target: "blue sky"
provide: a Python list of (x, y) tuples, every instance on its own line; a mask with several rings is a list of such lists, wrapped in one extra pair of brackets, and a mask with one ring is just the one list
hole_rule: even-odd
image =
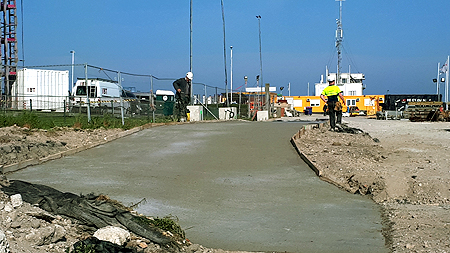
[[(184, 76), (190, 65), (189, 30), (190, 0), (153, 0), (139, 1), (100, 0), (90, 1), (85, 0), (71, 1), (51, 0), (37, 1), (23, 0), (23, 21), (19, 26), (19, 58), (28, 66), (72, 63), (70, 50), (75, 50), (75, 63), (83, 63), (124, 72), (153, 75), (159, 77), (176, 78)], [(444, 63), (450, 53), (450, 0), (345, 0), (343, 4), (343, 14), (344, 46), (342, 70), (347, 71), (350, 63), (351, 72), (365, 73), (366, 94), (385, 94), (388, 89), (390, 94), (436, 94), (436, 86), (431, 80), (437, 76), (437, 62)], [(260, 73), (258, 25), (257, 15), (261, 15), (261, 25), (263, 81), (279, 88), (291, 84), (291, 95), (307, 95), (308, 81), (313, 95), (313, 86), (325, 72), (326, 65), (335, 72), (337, 59), (334, 46), (335, 40), (336, 20), (339, 14), (339, 3), (333, 0), (224, 0), (226, 30), (227, 70), (230, 76), (230, 46), (233, 46), (233, 89), (243, 85), (245, 76), (249, 77), (248, 86), (256, 86), (255, 76)], [(223, 48), (222, 14), (220, 0), (193, 0), (193, 63), (194, 81), (221, 88), (225, 87)], [(21, 1), (18, 1), (19, 22), (22, 22)], [(137, 84), (137, 90), (148, 91), (148, 87)], [(165, 82), (161, 88), (172, 89), (170, 82)], [(75, 71), (77, 77), (84, 72)], [(287, 96), (287, 88), (282, 93)]]

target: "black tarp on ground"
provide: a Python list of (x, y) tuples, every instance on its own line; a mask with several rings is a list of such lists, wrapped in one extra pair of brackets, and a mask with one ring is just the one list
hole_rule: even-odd
[(160, 229), (142, 221), (142, 219), (135, 216), (127, 210), (118, 207), (118, 205), (114, 205), (111, 201), (99, 200), (98, 196), (91, 194), (87, 196), (80, 196), (70, 193), (64, 193), (50, 187), (42, 185), (30, 183), (18, 180), (12, 180), (8, 182), (2, 182), (2, 191), (9, 195), (21, 194), (22, 200), (33, 205), (37, 205), (42, 209), (51, 213), (68, 217), (76, 220), (80, 223), (89, 226), (100, 228), (107, 226), (116, 226), (125, 228), (134, 233), (150, 240), (156, 243), (164, 245), (175, 241), (173, 237), (166, 236), (164, 232)]
[(100, 240), (94, 237), (91, 237), (84, 240), (76, 242), (73, 246), (74, 249), (69, 253), (73, 253), (92, 252), (99, 253), (136, 253), (137, 251), (136, 249), (132, 249), (120, 246), (110, 242)]

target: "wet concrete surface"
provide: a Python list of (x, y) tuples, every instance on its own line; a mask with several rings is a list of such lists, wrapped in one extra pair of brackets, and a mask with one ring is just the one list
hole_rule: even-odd
[(233, 122), (183, 124), (151, 128), (98, 147), (67, 157), (23, 170), (9, 175), (8, 179), (18, 179), (50, 186), (62, 191), (85, 194), (93, 192), (105, 194), (129, 206), (146, 199), (138, 205), (137, 211), (146, 215), (161, 217), (168, 215), (176, 216), (190, 241), (209, 247), (229, 250), (297, 252), (387, 252), (381, 232), (382, 227), (379, 207), (366, 197), (350, 194), (320, 180), (300, 158), (289, 141), (291, 136), (299, 130), (304, 123), (298, 122)]

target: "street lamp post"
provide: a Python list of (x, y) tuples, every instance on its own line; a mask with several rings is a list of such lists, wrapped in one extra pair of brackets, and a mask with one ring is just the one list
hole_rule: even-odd
[(74, 78), (74, 63), (75, 59), (74, 56), (75, 52), (73, 49), (72, 51), (69, 52), (72, 54), (72, 65), (71, 76), (71, 80), (70, 91), (72, 90)]
[(257, 109), (259, 112), (260, 108), (260, 91), (259, 82), (260, 76), (258, 75), (256, 76), (257, 88)]

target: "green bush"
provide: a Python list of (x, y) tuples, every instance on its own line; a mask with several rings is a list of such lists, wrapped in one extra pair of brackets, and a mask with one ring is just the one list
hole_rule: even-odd
[[(185, 238), (185, 233), (182, 229), (177, 223), (178, 219), (173, 217), (174, 216), (169, 215), (162, 218), (151, 218), (143, 216), (134, 216), (133, 218), (139, 223), (145, 226), (146, 225), (154, 226), (163, 230), (171, 232), (173, 234), (175, 234), (182, 238)], [(176, 219), (177, 221), (174, 220)]]
[(16, 125), (21, 127), (36, 128), (42, 128), (42, 123), (38, 116), (31, 112), (25, 111), (15, 115), (3, 115), (0, 122), (1, 127), (4, 127)]
[[(5, 113), (0, 113), (0, 127), (6, 127), (16, 125), (20, 127), (26, 127), (32, 129), (50, 129), (56, 127), (72, 127), (78, 129), (93, 129), (104, 128), (108, 129), (117, 128), (121, 128), (125, 130), (146, 124), (151, 122), (151, 120), (147, 118), (125, 118), (123, 125), (121, 118), (117, 118), (111, 115), (97, 116), (92, 116), (90, 122), (88, 121), (88, 117), (82, 114), (78, 114), (74, 116), (67, 116), (60, 113), (42, 113), (38, 112), (22, 111), (23, 112)], [(167, 121), (165, 118), (163, 121)]]

